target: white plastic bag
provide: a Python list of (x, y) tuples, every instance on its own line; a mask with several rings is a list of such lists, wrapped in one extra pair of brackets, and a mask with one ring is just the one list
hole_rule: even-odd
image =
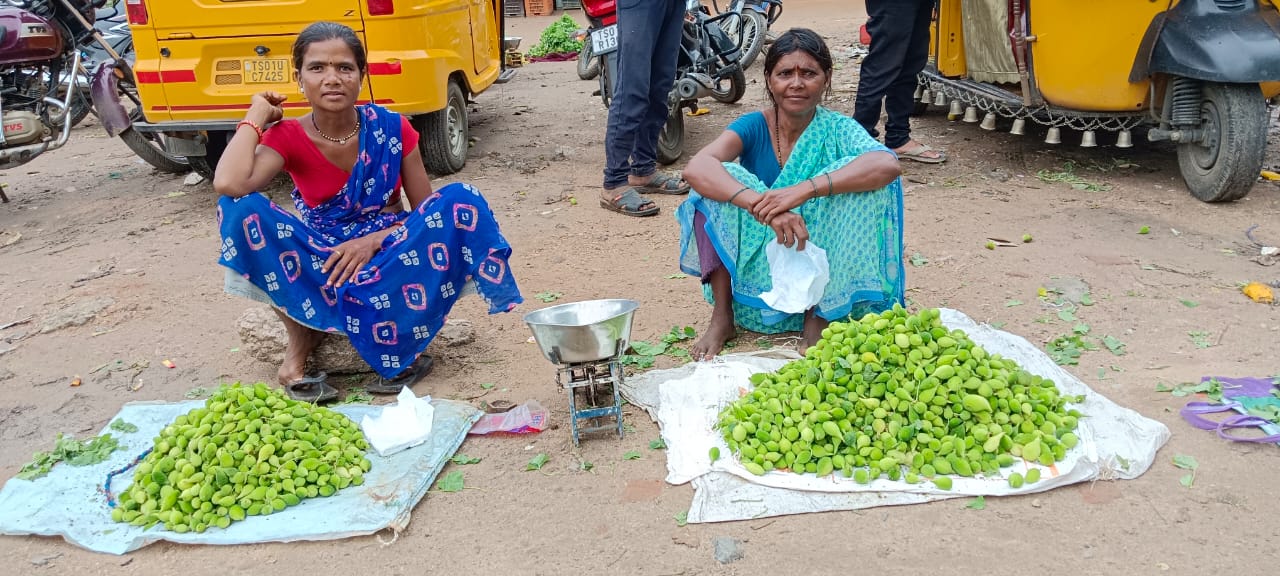
[(775, 310), (790, 314), (802, 313), (817, 305), (821, 300), (826, 286), (829, 280), (829, 267), (825, 250), (812, 243), (807, 243), (804, 251), (798, 251), (794, 247), (787, 247), (780, 243), (770, 241), (766, 247), (766, 254), (770, 267), (773, 289), (760, 295), (763, 302)]
[(362, 418), (361, 427), (370, 444), (382, 457), (424, 443), (431, 434), (434, 413), (430, 395), (417, 398), (409, 388), (405, 386), (397, 396), (397, 404), (385, 406), (377, 416), (371, 417), (367, 415)]

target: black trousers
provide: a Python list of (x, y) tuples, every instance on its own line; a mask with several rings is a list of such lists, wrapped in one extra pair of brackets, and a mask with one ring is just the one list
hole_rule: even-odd
[(854, 118), (875, 138), (880, 134), (876, 128), (883, 109), (887, 116), (884, 145), (897, 149), (911, 140), (909, 118), (914, 106), (914, 93), (917, 87), (917, 77), (928, 61), (929, 35), (930, 23), (936, 0), (866, 0), (865, 4), (869, 17), (868, 32), (872, 39), (869, 52), (862, 62), (858, 90), (855, 102)]

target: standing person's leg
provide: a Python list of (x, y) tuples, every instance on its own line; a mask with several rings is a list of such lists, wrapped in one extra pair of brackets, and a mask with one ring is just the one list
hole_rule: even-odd
[(862, 61), (853, 117), (874, 137), (880, 135), (876, 127), (881, 116), (882, 104), (892, 83), (897, 79), (905, 58), (911, 34), (910, 25), (917, 0), (866, 0), (866, 8), (869, 16), (868, 31), (872, 39), (868, 54)]
[(945, 160), (945, 156), (940, 152), (913, 141), (910, 136), (910, 115), (915, 105), (914, 94), (918, 84), (918, 76), (928, 62), (929, 30), (935, 0), (910, 0), (902, 3), (914, 8), (916, 12), (902, 22), (903, 26), (910, 25), (910, 37), (905, 43), (904, 60), (897, 76), (887, 90), (884, 105), (887, 118), (886, 122), (885, 143), (887, 147), (897, 150), (902, 157), (924, 162), (939, 162)]
[(675, 78), (684, 22), (685, 6), (683, 0), (650, 0), (655, 4), (665, 4), (662, 26), (657, 31), (650, 73), (647, 109), (642, 121), (631, 157), (631, 185), (642, 186), (641, 192), (686, 193), (689, 187), (670, 177), (661, 177), (654, 181), (656, 170), (656, 150), (658, 138), (666, 122), (669, 108), (669, 97)]
[(636, 192), (628, 190), (628, 175), (631, 171), (631, 158), (647, 109), (652, 62), (658, 32), (661, 28), (664, 3), (644, 1), (618, 2), (618, 20), (619, 44), (615, 74), (615, 90), (611, 102), (605, 140), (606, 163), (601, 201), (606, 208), (632, 215), (651, 215), (658, 211), (652, 202), (641, 199)]

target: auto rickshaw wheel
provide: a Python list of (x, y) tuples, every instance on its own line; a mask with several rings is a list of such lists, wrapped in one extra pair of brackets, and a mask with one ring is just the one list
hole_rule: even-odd
[(1258, 86), (1254, 84), (1231, 84), (1207, 83), (1203, 85), (1200, 129), (1206, 134), (1201, 142), (1180, 143), (1177, 148), (1180, 171), (1192, 195), (1205, 202), (1225, 202), (1244, 198), (1251, 190), (1263, 165), (1266, 147), (1267, 119), (1266, 103)]
[(426, 115), (420, 145), (427, 169), (435, 175), (445, 175), (452, 174), (462, 169), (465, 163), (469, 146), (469, 130), (467, 114), (467, 105), (464, 92), (456, 79), (449, 80), (446, 104), (444, 109)]

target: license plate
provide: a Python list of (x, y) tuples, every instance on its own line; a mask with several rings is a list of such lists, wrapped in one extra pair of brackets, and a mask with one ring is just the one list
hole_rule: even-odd
[(591, 35), (593, 53), (597, 55), (607, 54), (616, 50), (618, 46), (618, 38), (617, 25), (615, 24), (594, 31)]
[(271, 59), (256, 59), (244, 61), (244, 81), (248, 84), (280, 84), (288, 82), (288, 59), (282, 58), (273, 58)]

